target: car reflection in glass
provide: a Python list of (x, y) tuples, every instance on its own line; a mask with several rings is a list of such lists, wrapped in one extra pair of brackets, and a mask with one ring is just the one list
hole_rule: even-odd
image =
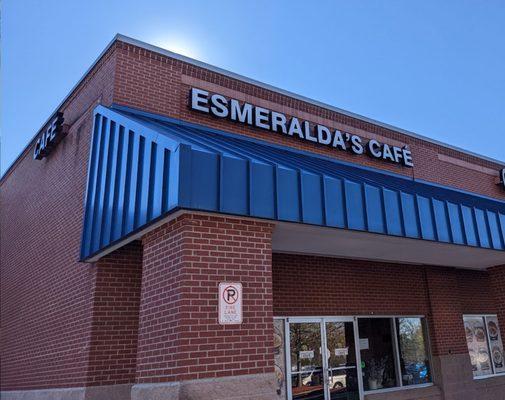
[(410, 385), (413, 384), (421, 384), (429, 382), (428, 375), (428, 370), (426, 364), (418, 362), (419, 363), (411, 363), (405, 366), (405, 370), (407, 373), (406, 377), (404, 374), (404, 384)]
[[(323, 388), (323, 374), (322, 370), (314, 370), (301, 375), (301, 386), (298, 386), (299, 382), (299, 376), (292, 376), (293, 398), (307, 400), (315, 400), (324, 399)], [(335, 370), (335, 375), (329, 377), (330, 398), (333, 400), (336, 399), (358, 399), (358, 383), (354, 373), (339, 373)]]

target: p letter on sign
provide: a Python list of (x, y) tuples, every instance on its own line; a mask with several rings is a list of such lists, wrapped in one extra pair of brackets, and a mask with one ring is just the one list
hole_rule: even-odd
[(223, 282), (219, 284), (219, 324), (223, 325), (234, 324), (242, 324), (242, 297), (243, 291), (241, 283), (233, 283)]

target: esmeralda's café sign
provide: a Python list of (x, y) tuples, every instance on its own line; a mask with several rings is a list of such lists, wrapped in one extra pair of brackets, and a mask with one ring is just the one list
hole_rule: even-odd
[(196, 88), (190, 88), (190, 109), (212, 115), (218, 118), (223, 118), (293, 137), (297, 137), (301, 139), (359, 155), (366, 153), (371, 157), (403, 165), (407, 167), (414, 167), (411, 151), (407, 147), (403, 148), (382, 143), (374, 139), (364, 141), (360, 136), (332, 129), (320, 124), (315, 124), (292, 117), (288, 118), (285, 114), (247, 103), (242, 103), (235, 99), (228, 98), (220, 94), (211, 94), (207, 91)]

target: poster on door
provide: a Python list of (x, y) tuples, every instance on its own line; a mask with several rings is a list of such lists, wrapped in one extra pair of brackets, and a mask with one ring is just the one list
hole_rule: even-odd
[(489, 345), (491, 353), (491, 357), (494, 367), (496, 373), (500, 373), (505, 372), (505, 365), (503, 345), (497, 318), (496, 316), (487, 316), (485, 317), (489, 339)]
[(286, 399), (286, 378), (285, 380), (286, 372), (285, 349), (285, 336), (284, 329), (285, 319), (274, 319), (274, 370), (276, 378), (276, 390), (277, 398), (282, 400)]
[(223, 325), (240, 324), (242, 323), (242, 297), (243, 291), (241, 283), (235, 283), (223, 282), (219, 284), (219, 324)]
[(492, 372), (491, 360), (489, 354), (486, 331), (484, 324), (484, 319), (481, 317), (464, 317), (464, 323), (468, 348), (474, 376), (479, 376), (491, 374)]

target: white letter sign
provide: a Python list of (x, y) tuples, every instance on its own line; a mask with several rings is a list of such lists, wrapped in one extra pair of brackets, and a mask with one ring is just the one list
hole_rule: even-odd
[(242, 283), (219, 283), (219, 324), (223, 325), (234, 324), (242, 324)]
[(190, 91), (189, 102), (189, 107), (193, 110), (212, 115), (218, 118), (222, 118), (249, 125), (292, 137), (297, 135), (297, 138), (344, 151), (349, 151), (358, 155), (364, 154), (366, 149), (369, 156), (379, 160), (383, 160), (410, 167), (414, 167), (411, 151), (406, 147), (401, 147), (385, 144), (373, 139), (367, 142), (357, 135), (345, 132), (319, 124), (315, 124), (306, 120), (300, 120), (294, 116), (290, 116), (283, 113), (244, 102), (215, 93), (211, 94), (208, 91), (192, 87)]

